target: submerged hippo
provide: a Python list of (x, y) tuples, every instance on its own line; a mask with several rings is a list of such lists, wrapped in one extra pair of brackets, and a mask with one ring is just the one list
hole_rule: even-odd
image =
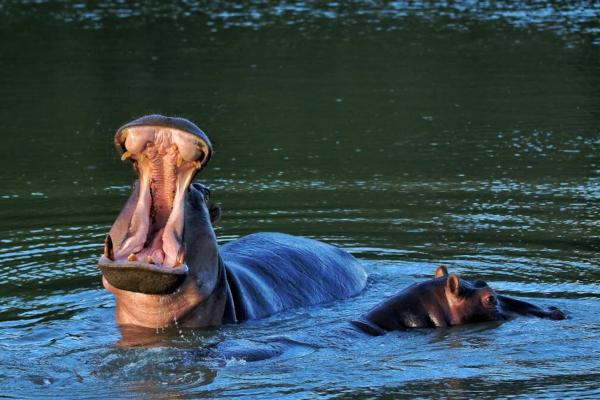
[(558, 320), (566, 318), (564, 314), (554, 306), (544, 310), (532, 304), (497, 294), (483, 281), (470, 282), (460, 278), (455, 274), (449, 274), (445, 266), (439, 266), (436, 271), (434, 279), (411, 285), (390, 298), (380, 303), (359, 319), (351, 322), (357, 327), (367, 333), (374, 335), (380, 335), (388, 331), (401, 330), (412, 328), (432, 328), (445, 327), (480, 322), (505, 320), (517, 315), (533, 316)]
[(116, 296), (116, 323), (155, 328), (177, 324), (184, 327), (206, 327), (264, 317), (282, 310), (350, 297), (360, 292), (366, 285), (366, 273), (356, 260), (345, 251), (315, 240), (278, 233), (256, 233), (218, 247), (212, 224), (220, 212), (215, 207), (209, 211), (207, 204), (210, 193), (204, 186), (191, 182), (194, 176), (211, 158), (212, 148), (209, 138), (194, 124), (186, 119), (150, 115), (135, 120), (121, 127), (115, 135), (115, 144), (124, 159), (130, 159), (139, 177), (134, 185), (130, 196), (106, 237), (104, 251), (99, 261), (104, 287)]

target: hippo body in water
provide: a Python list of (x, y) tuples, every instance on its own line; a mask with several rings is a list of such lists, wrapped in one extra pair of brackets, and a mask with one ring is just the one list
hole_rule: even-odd
[[(565, 314), (553, 306), (546, 310), (526, 302), (497, 294), (483, 281), (471, 282), (460, 278), (454, 274), (449, 274), (443, 265), (436, 270), (435, 278), (411, 286), (379, 304), (359, 319), (350, 321), (350, 331), (345, 327), (339, 328), (335, 336), (350, 338), (360, 340), (360, 336), (353, 336), (353, 333), (366, 334), (373, 336), (378, 336), (394, 330), (405, 330), (413, 328), (440, 328), (479, 322), (502, 321), (518, 316), (532, 316), (557, 320), (566, 319)], [(227, 340), (202, 351), (204, 355), (220, 358), (234, 358), (250, 361), (257, 361), (279, 356), (293, 349), (297, 352), (307, 351), (319, 347), (319, 341), (281, 337), (271, 337), (262, 339), (244, 340)]]
[(440, 328), (479, 322), (500, 321), (519, 315), (553, 319), (564, 319), (565, 315), (555, 307), (551, 307), (547, 310), (526, 302), (499, 295), (483, 281), (471, 282), (460, 278), (454, 274), (448, 274), (446, 267), (440, 266), (436, 271), (434, 279), (429, 280), (412, 285), (377, 305), (367, 313), (351, 323), (361, 330), (372, 335), (380, 335), (390, 331), (414, 328)]
[(136, 120), (121, 127), (115, 135), (115, 144), (124, 159), (130, 159), (139, 176), (129, 198), (106, 238), (103, 255), (98, 264), (103, 274), (103, 284), (116, 297), (116, 321), (123, 326), (129, 324), (151, 328), (165, 327), (176, 324), (185, 327), (206, 327), (264, 317), (282, 310), (346, 298), (357, 294), (365, 287), (367, 274), (350, 254), (333, 246), (311, 239), (278, 233), (259, 233), (246, 236), (218, 247), (212, 224), (219, 214), (218, 208), (208, 208), (209, 190), (200, 184), (191, 184), (192, 177), (208, 162), (213, 152), (208, 137), (195, 125), (185, 119), (151, 115)]

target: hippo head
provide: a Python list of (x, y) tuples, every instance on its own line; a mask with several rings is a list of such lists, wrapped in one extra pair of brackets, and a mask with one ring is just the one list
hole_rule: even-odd
[(218, 212), (209, 212), (207, 203), (210, 192), (200, 184), (190, 184), (194, 176), (210, 159), (212, 152), (210, 140), (202, 130), (186, 119), (150, 115), (135, 120), (118, 129), (114, 139), (117, 150), (122, 154), (121, 159), (131, 161), (138, 175), (129, 198), (106, 237), (104, 251), (98, 264), (103, 274), (103, 284), (117, 298), (117, 321), (152, 327), (168, 325), (200, 304), (213, 292), (221, 273), (216, 239), (211, 222)]
[[(480, 281), (472, 282), (461, 279), (456, 274), (440, 275), (445, 281), (445, 287), (444, 292), (448, 303), (451, 325), (460, 325), (470, 323), (504, 320), (504, 318), (500, 308), (498, 298), (493, 289), (488, 286), (486, 282)], [(438, 276), (437, 270), (435, 275)]]

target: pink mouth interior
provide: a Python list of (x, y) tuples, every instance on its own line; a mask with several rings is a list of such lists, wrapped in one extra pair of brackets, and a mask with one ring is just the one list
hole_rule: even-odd
[(140, 177), (140, 187), (139, 196), (132, 216), (127, 235), (119, 249), (115, 251), (115, 261), (133, 261), (176, 268), (184, 264), (184, 251), (182, 241), (185, 194), (193, 176), (201, 166), (200, 160), (204, 157), (204, 143), (192, 134), (172, 128), (150, 126), (131, 127), (121, 133), (118, 139), (125, 150), (122, 159), (131, 158)]

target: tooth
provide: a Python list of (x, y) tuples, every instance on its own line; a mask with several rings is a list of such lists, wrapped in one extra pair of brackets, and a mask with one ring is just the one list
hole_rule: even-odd
[(147, 256), (147, 263), (152, 264), (154, 264), (154, 261), (152, 257), (151, 256)]
[(127, 257), (128, 261), (137, 261), (137, 256), (135, 254), (131, 253), (128, 257), (128, 259)]
[(123, 161), (124, 161), (128, 159), (132, 156), (132, 153), (128, 152), (130, 151), (126, 151), (122, 154), (121, 159)]
[(184, 161), (182, 156), (179, 154), (177, 158), (176, 165), (178, 169), (182, 164), (183, 162)]
[(195, 168), (198, 170), (202, 168), (202, 163), (199, 161), (197, 160), (193, 163), (195, 164)]
[(114, 261), (114, 253), (112, 240), (109, 234), (108, 233), (105, 240), (104, 251), (104, 255), (112, 261)]

